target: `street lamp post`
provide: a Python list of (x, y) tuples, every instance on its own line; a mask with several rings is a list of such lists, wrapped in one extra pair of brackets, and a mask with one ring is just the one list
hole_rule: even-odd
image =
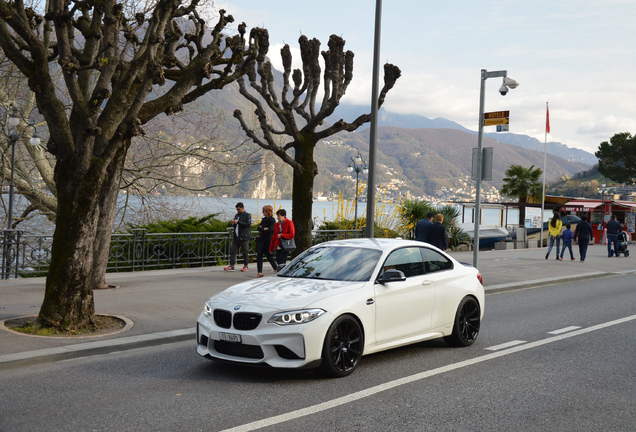
[(19, 138), (17, 127), (20, 120), (19, 113), (16, 107), (12, 107), (10, 115), (6, 122), (7, 126), (8, 137), (10, 142), (11, 150), (10, 172), (9, 195), (9, 201), (7, 217), (7, 229), (12, 229), (13, 217), (14, 186), (15, 160), (15, 150), (16, 144)]
[(476, 166), (476, 183), (475, 202), (474, 225), (473, 254), (473, 266), (478, 268), (479, 258), (479, 231), (481, 219), (481, 184), (483, 172), (482, 171), (482, 149), (484, 118), (485, 94), (485, 86), (487, 78), (495, 78), (499, 77), (503, 78), (502, 86), (500, 87), (499, 91), (502, 96), (506, 95), (509, 89), (515, 89), (519, 84), (514, 80), (507, 77), (507, 70), (493, 71), (489, 71), (481, 69), (480, 88), (479, 117), (477, 155)]
[(2, 279), (8, 279), (10, 272), (11, 259), (8, 255), (11, 253), (13, 213), (14, 189), (14, 180), (15, 150), (16, 144), (19, 138), (17, 128), (20, 120), (17, 108), (13, 106), (8, 114), (6, 121), (7, 134), (11, 148), (10, 171), (9, 194), (9, 202), (7, 212), (7, 225), (3, 237), (3, 251), (2, 274)]
[[(4, 231), (3, 242), (3, 257), (2, 276), (6, 279), (10, 278), (13, 247), (14, 232), (13, 225), (13, 218), (15, 187), (15, 159), (16, 145), (20, 138), (18, 127), (21, 117), (17, 108), (13, 106), (6, 121), (7, 133), (9, 140), (11, 149), (10, 170), (9, 195), (9, 200), (7, 212), (7, 225)], [(34, 125), (28, 124), (27, 126), (33, 128), (33, 134), (29, 141), (31, 145), (36, 146), (41, 143)]]
[(369, 171), (360, 153), (355, 157), (351, 157), (351, 163), (348, 167), (348, 171), (352, 173), (355, 172), (356, 184), (355, 188), (354, 221), (354, 226), (356, 230), (358, 226), (358, 212), (359, 190), (359, 177), (360, 173), (367, 174)]
[(375, 15), (374, 46), (372, 84), (371, 116), (370, 129), (369, 158), (369, 170), (367, 186), (366, 221), (366, 235), (370, 238), (374, 238), (375, 200), (375, 172), (377, 137), (377, 123), (379, 83), (381, 28), (382, 0), (376, 0)]

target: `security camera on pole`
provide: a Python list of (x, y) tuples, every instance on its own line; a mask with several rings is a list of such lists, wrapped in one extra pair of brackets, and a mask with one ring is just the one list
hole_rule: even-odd
[[(517, 81), (508, 77), (506, 70), (496, 71), (488, 71), (482, 68), (481, 73), (479, 115), (478, 144), (474, 154), (473, 161), (474, 171), (473, 175), (476, 182), (474, 223), (473, 266), (478, 267), (479, 259), (479, 231), (481, 220), (481, 182), (484, 178), (484, 169), (483, 165), (484, 157), (482, 145), (484, 124), (485, 86), (487, 78), (495, 78), (499, 77), (503, 78), (501, 87), (499, 89), (500, 94), (504, 96), (508, 93), (509, 89), (515, 89), (519, 85)], [(496, 112), (493, 117), (493, 121), (490, 121), (488, 125), (508, 124), (508, 119), (504, 112)]]

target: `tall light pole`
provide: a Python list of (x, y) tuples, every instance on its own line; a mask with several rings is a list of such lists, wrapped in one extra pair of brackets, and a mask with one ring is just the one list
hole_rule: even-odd
[(352, 163), (348, 167), (348, 171), (352, 173), (355, 172), (356, 184), (355, 188), (354, 221), (354, 226), (356, 230), (358, 226), (358, 212), (359, 190), (359, 177), (360, 173), (368, 174), (368, 169), (360, 153), (355, 157), (351, 158)]
[(544, 145), (543, 166), (542, 199), (541, 213), (540, 226), (540, 241), (539, 248), (543, 248), (543, 237), (544, 231), (543, 227), (544, 219), (545, 204), (546, 192), (547, 168), (547, 136), (550, 131), (549, 120), (549, 108), (547, 100), (546, 103), (546, 125), (544, 137)]
[(370, 140), (369, 147), (369, 170), (367, 192), (366, 217), (367, 237), (374, 238), (375, 200), (375, 178), (377, 126), (379, 83), (381, 28), (382, 0), (376, 0), (375, 15), (374, 45), (373, 64), (371, 107)]
[(14, 186), (15, 158), (15, 150), (16, 144), (19, 138), (17, 127), (20, 121), (19, 113), (16, 107), (14, 105), (6, 122), (7, 126), (8, 137), (10, 142), (11, 150), (10, 172), (9, 195), (9, 201), (7, 217), (7, 229), (12, 229), (13, 217)]
[[(18, 128), (21, 118), (19, 110), (13, 105), (6, 121), (7, 133), (11, 148), (10, 171), (9, 194), (9, 200), (7, 212), (7, 225), (4, 231), (3, 242), (3, 261), (2, 276), (7, 279), (10, 278), (12, 257), (14, 232), (13, 227), (14, 190), (15, 186), (15, 157), (16, 145), (20, 138)], [(31, 145), (36, 146), (40, 144), (40, 139), (35, 128), (31, 123), (26, 126), (33, 128), (34, 132), (30, 140)]]
[(475, 202), (474, 225), (473, 254), (473, 266), (478, 268), (479, 258), (479, 231), (481, 219), (481, 183), (483, 174), (482, 169), (482, 149), (484, 118), (485, 94), (485, 86), (487, 78), (495, 78), (499, 77), (503, 78), (502, 85), (499, 90), (500, 94), (504, 96), (508, 93), (509, 89), (515, 89), (519, 84), (514, 80), (507, 77), (507, 70), (493, 71), (489, 71), (481, 69), (480, 88), (479, 116), (478, 139), (476, 169), (476, 185)]
[(19, 113), (16, 107), (12, 105), (11, 110), (8, 114), (6, 121), (7, 136), (8, 136), (11, 148), (10, 172), (9, 195), (9, 202), (7, 214), (7, 227), (3, 234), (3, 251), (2, 274), (2, 279), (9, 279), (11, 260), (9, 256), (11, 251), (12, 235), (13, 210), (14, 176), (15, 146), (19, 137), (17, 131), (17, 127), (20, 121)]

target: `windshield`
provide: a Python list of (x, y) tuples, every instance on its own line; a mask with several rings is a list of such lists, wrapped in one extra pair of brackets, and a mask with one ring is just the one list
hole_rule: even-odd
[(379, 250), (349, 247), (318, 247), (307, 250), (297, 257), (277, 275), (283, 277), (351, 281), (369, 281), (382, 252)]

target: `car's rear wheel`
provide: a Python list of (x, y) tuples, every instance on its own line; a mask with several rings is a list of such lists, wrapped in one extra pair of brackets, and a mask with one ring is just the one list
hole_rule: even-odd
[(343, 315), (334, 320), (326, 334), (323, 346), (321, 368), (324, 374), (331, 377), (343, 377), (352, 373), (358, 364), (362, 356), (364, 344), (364, 335), (363, 330), (359, 322), (352, 315)]
[(479, 304), (474, 297), (465, 297), (459, 304), (456, 314), (452, 334), (444, 339), (453, 346), (468, 346), (473, 344), (476, 340), (478, 336), (480, 328), (480, 318), (481, 314)]

